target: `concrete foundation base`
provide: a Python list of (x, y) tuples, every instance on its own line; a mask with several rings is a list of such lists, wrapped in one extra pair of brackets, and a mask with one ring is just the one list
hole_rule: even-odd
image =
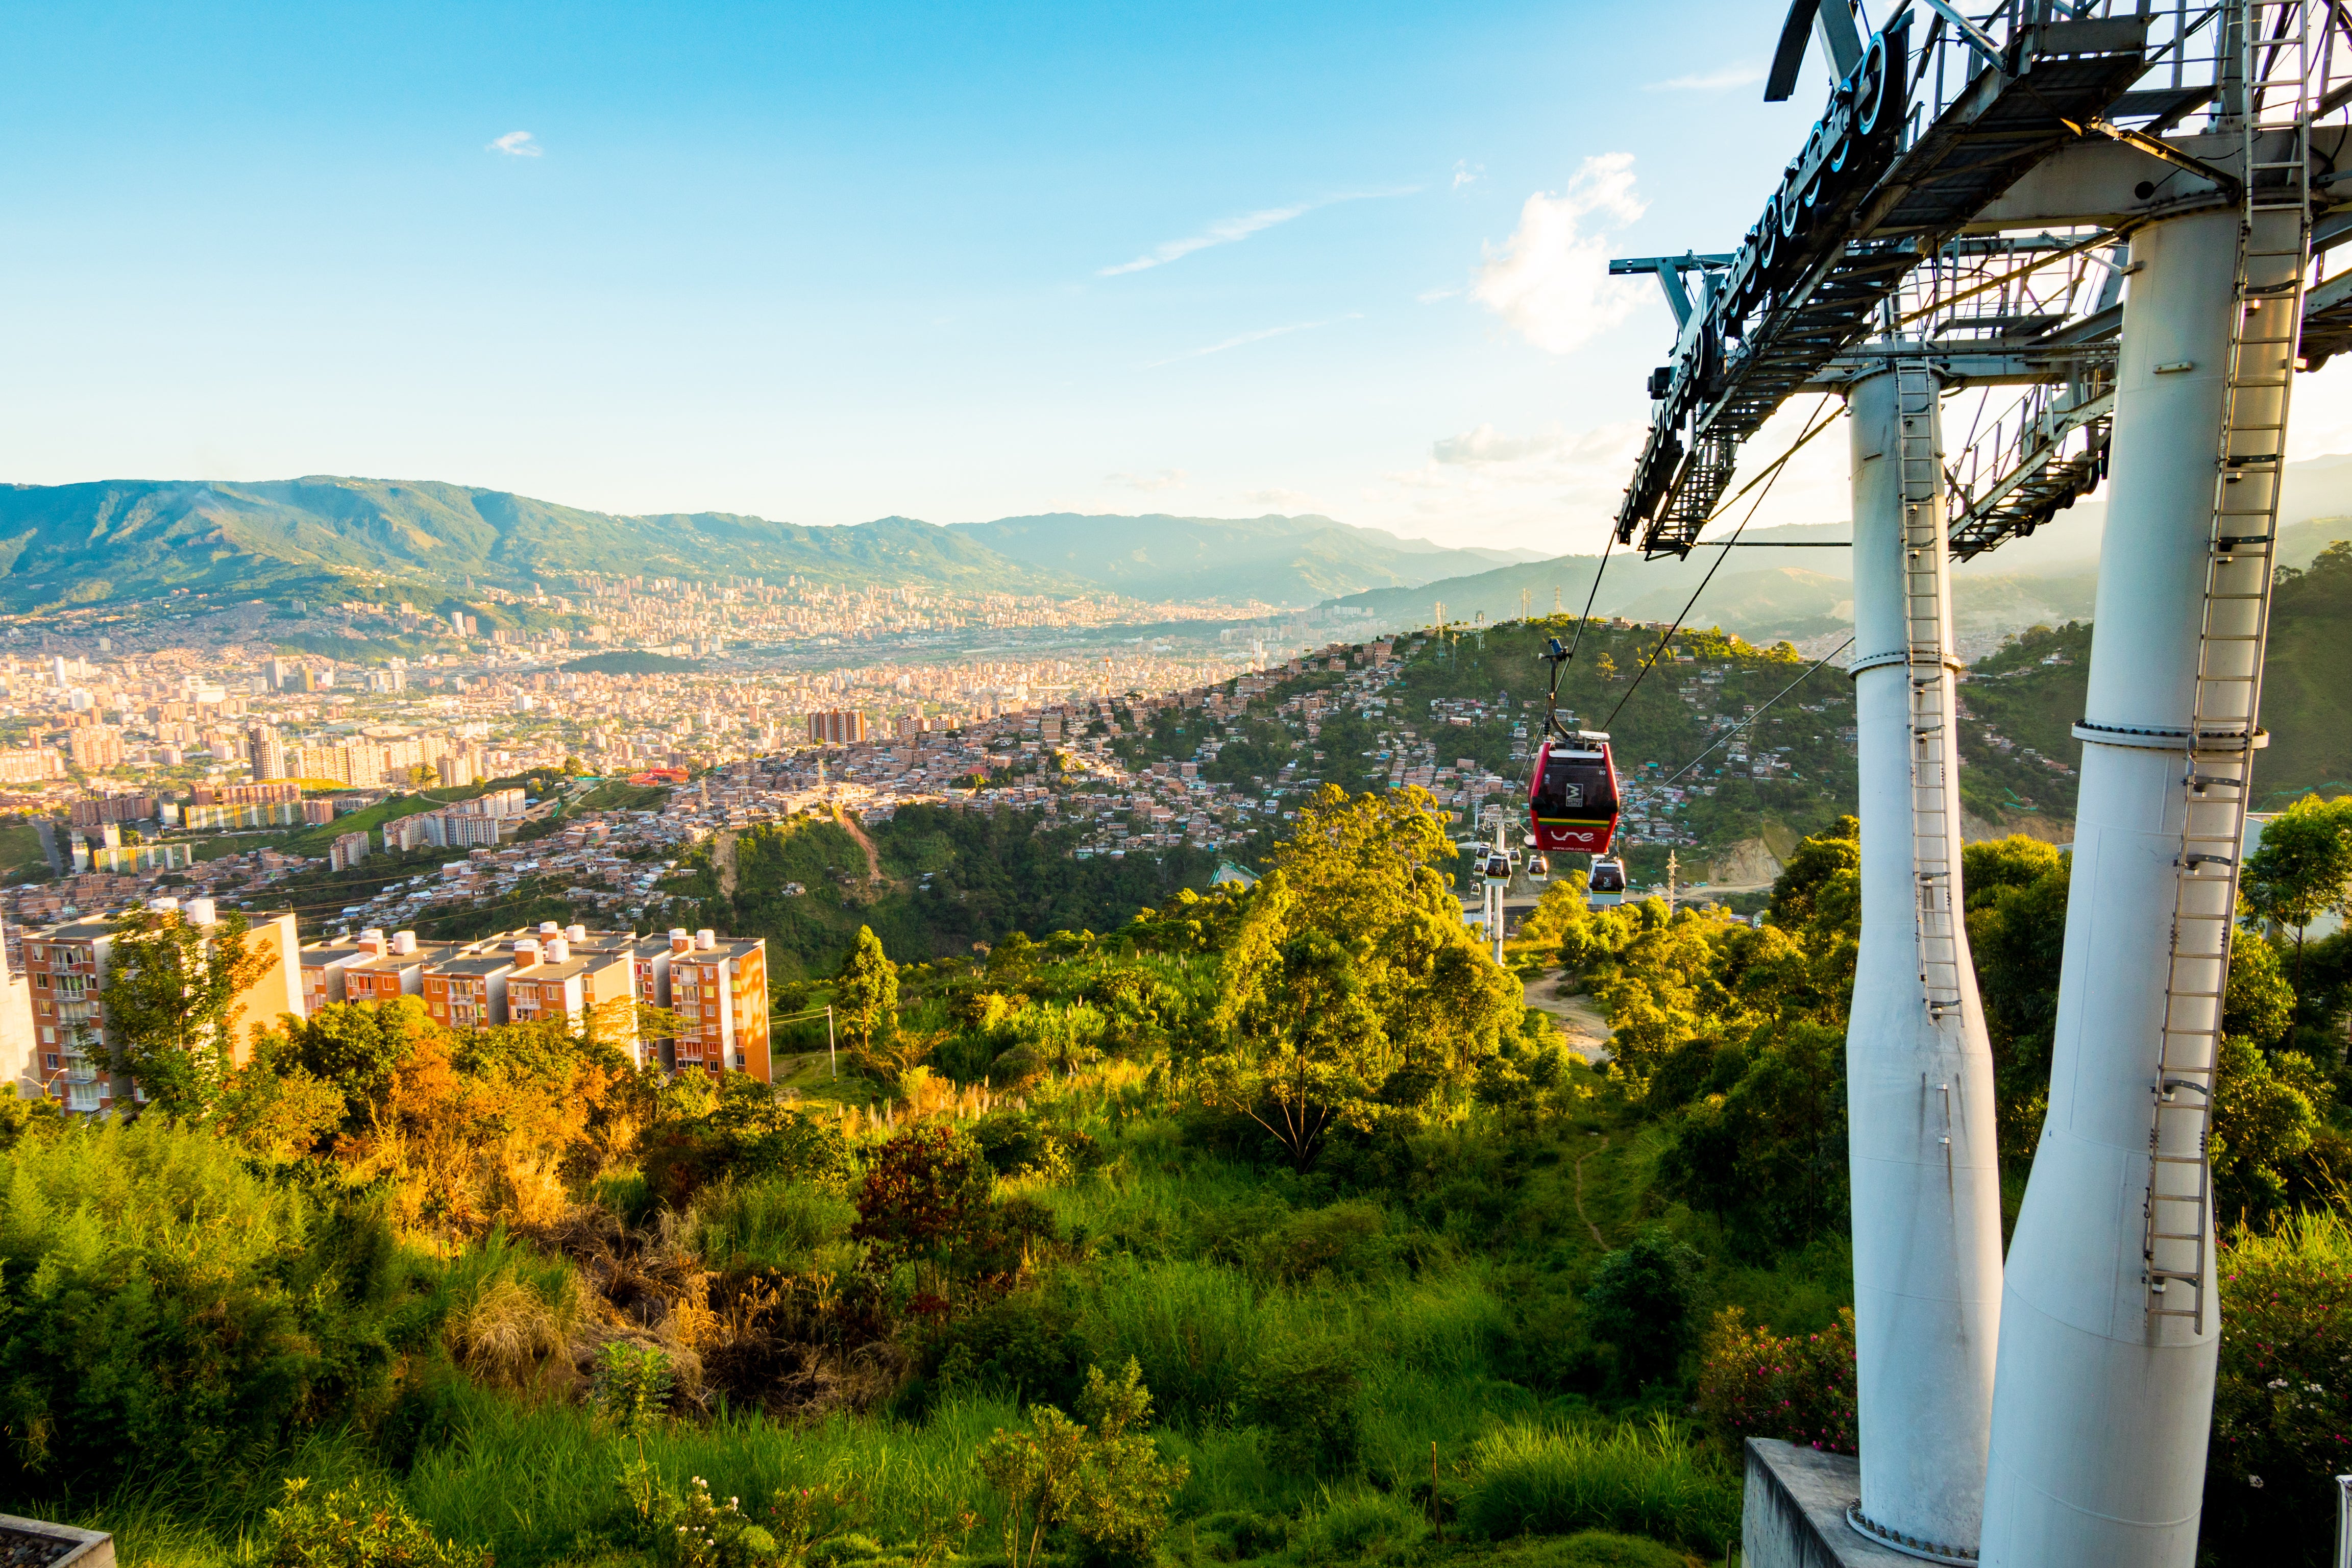
[(1830, 1454), (1777, 1440), (1747, 1440), (1741, 1555), (1745, 1568), (1906, 1568), (1924, 1559), (1865, 1539), (1846, 1521), (1847, 1510), (1857, 1504), (1861, 1491), (1859, 1463), (1853, 1457)]
[(0, 1514), (0, 1562), (26, 1568), (114, 1568), (116, 1557), (110, 1534), (26, 1518)]

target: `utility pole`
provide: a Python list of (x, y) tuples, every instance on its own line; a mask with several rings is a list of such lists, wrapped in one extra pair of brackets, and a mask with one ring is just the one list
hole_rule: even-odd
[(1667, 868), (1666, 890), (1666, 909), (1670, 919), (1675, 907), (1677, 894), (1678, 859), (1676, 852), (1670, 848)]
[(826, 1009), (828, 1041), (828, 1056), (832, 1077), (837, 1080), (838, 1076), (835, 1033), (835, 1013), (833, 1004), (828, 1004)]

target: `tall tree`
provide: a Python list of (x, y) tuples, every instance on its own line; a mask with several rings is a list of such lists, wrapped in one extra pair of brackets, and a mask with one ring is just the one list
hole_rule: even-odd
[(863, 1058), (870, 1058), (878, 1040), (886, 1038), (895, 1028), (898, 990), (898, 972), (870, 926), (862, 925), (850, 952), (846, 955), (835, 985), (835, 1008), (850, 1034), (853, 1048)]
[(233, 1061), (235, 1027), (241, 1010), (236, 998), (258, 979), (269, 959), (248, 943), (245, 919), (234, 913), (208, 926), (190, 921), (182, 911), (142, 909), (130, 910), (114, 921), (102, 994), (108, 1033), (118, 1064), (140, 1084), (152, 1104), (170, 1116), (194, 1119), (210, 1114)]
[(2345, 913), (2352, 895), (2352, 796), (2330, 802), (2306, 795), (2263, 826), (2260, 846), (2245, 862), (2241, 888), (2247, 905), (2259, 916), (2295, 931), (2295, 984), (2300, 987), (2305, 929), (2324, 913)]

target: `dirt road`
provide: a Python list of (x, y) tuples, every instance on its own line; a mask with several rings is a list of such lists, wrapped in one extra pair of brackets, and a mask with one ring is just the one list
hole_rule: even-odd
[(1557, 1019), (1569, 1047), (1590, 1062), (1607, 1060), (1611, 1031), (1593, 999), (1581, 994), (1559, 994), (1559, 987), (1566, 977), (1563, 970), (1552, 969), (1525, 984), (1525, 1004)]

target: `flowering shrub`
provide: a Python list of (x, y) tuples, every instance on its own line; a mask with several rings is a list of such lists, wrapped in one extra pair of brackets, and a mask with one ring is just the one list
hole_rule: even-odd
[(389, 1480), (360, 1478), (342, 1487), (313, 1493), (309, 1479), (287, 1479), (281, 1506), (266, 1510), (270, 1531), (263, 1561), (268, 1568), (487, 1568), (487, 1553), (437, 1539), (428, 1526), (410, 1513)]
[(2315, 1212), (2299, 1215), (2267, 1235), (2239, 1234), (2218, 1260), (2221, 1289), (2221, 1352), (2206, 1485), (2204, 1537), (2237, 1542), (2250, 1553), (2242, 1561), (2326, 1563), (2335, 1530), (2334, 1475), (2352, 1469), (2352, 1226), (2336, 1214)]
[(772, 1562), (780, 1555), (775, 1537), (744, 1513), (737, 1498), (716, 1500), (703, 1478), (694, 1477), (682, 1500), (665, 1494), (656, 1501), (653, 1542), (659, 1554), (677, 1568), (742, 1568)]
[(1818, 1333), (1783, 1338), (1773, 1335), (1767, 1325), (1748, 1326), (1739, 1309), (1732, 1306), (1717, 1314), (1703, 1347), (1698, 1405), (1715, 1431), (1736, 1450), (1748, 1436), (1776, 1438), (1835, 1453), (1856, 1453), (1856, 1377), (1853, 1310), (1843, 1309), (1835, 1324)]

